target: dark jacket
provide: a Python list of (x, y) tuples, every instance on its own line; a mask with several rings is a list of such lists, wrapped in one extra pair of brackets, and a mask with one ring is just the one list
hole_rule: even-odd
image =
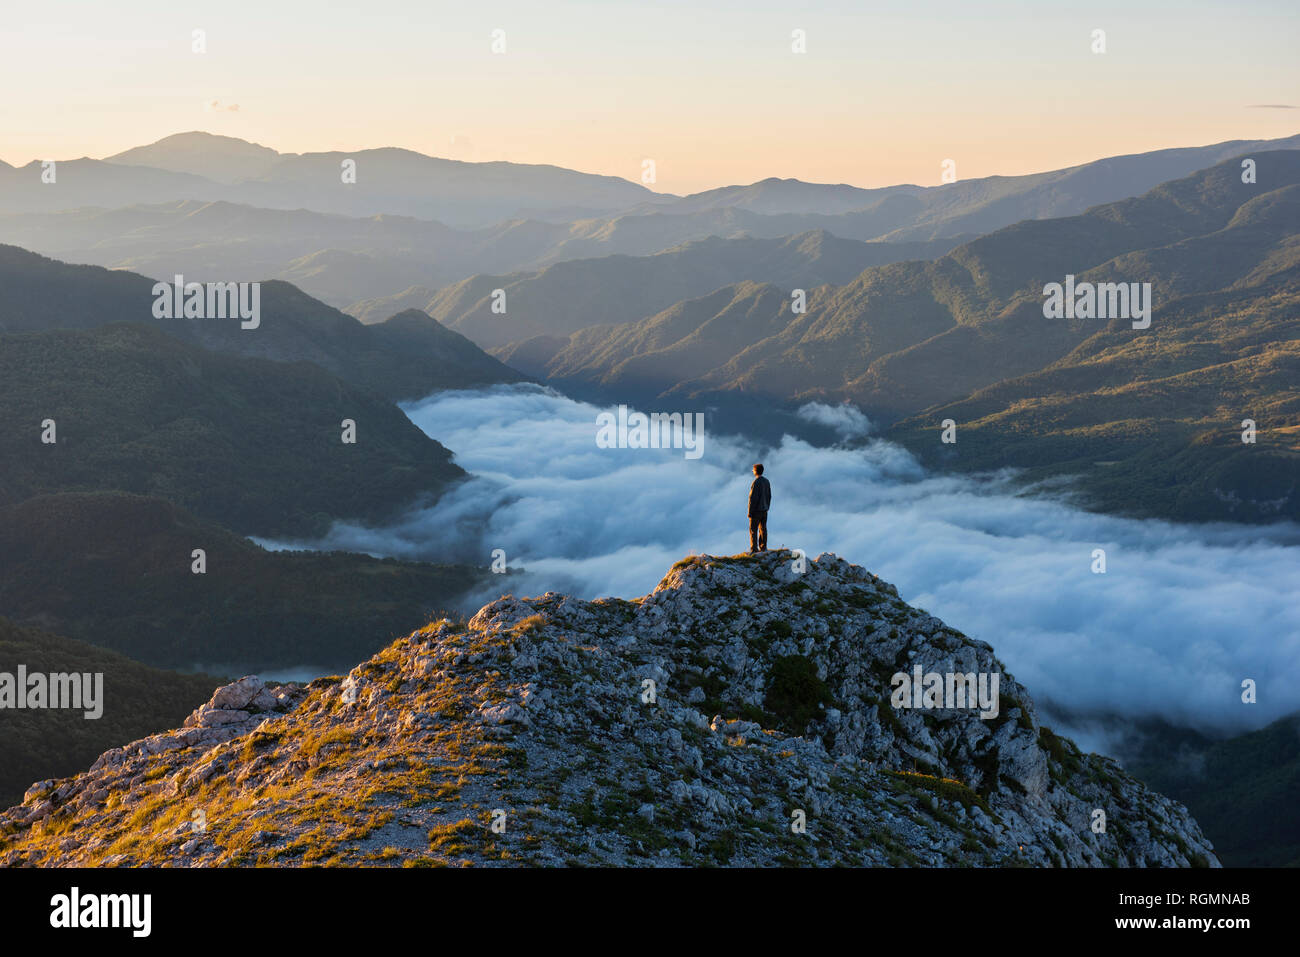
[(766, 477), (760, 475), (755, 478), (750, 487), (748, 503), (748, 515), (764, 514), (769, 510), (771, 498), (770, 484)]

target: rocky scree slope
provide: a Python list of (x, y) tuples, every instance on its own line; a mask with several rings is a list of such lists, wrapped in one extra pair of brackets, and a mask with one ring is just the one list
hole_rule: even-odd
[[(106, 753), (84, 775), (33, 785), (22, 804), (0, 814), (0, 862), (7, 865), (436, 864), (1158, 866), (1219, 866), (1211, 846), (1184, 808), (1040, 725), (1031, 698), (984, 644), (901, 602), (894, 587), (831, 554), (807, 561), (783, 549), (752, 557), (691, 556), (674, 566), (651, 594), (637, 600), (506, 596), (482, 608), (465, 626), (442, 619), (400, 640), (347, 674), (302, 685), (267, 686), (253, 676), (222, 688), (180, 728)], [(973, 710), (897, 710), (890, 705), (890, 676), (920, 664), (926, 672), (1000, 672), (1000, 713), (985, 721)], [(1107, 815), (1105, 834), (1090, 829), (1097, 807)]]

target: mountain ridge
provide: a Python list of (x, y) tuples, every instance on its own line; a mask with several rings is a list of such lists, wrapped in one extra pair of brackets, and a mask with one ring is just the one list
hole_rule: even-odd
[[(755, 556), (691, 556), (674, 565), (652, 593), (636, 600), (500, 597), (463, 624), (437, 621), (386, 648), (342, 677), (270, 687), (252, 675), (221, 688), (179, 728), (105, 753), (82, 776), (34, 783), (21, 804), (0, 814), (0, 862), (6, 865), (439, 864), (757, 865), (1218, 866), (1212, 848), (1185, 809), (1038, 724), (1032, 700), (986, 645), (899, 601), (896, 588), (831, 554), (811, 560), (782, 549)], [(914, 669), (1000, 674), (993, 718), (959, 706), (918, 712), (893, 704), (890, 673)]]
[[(22, 333), (96, 327), (115, 322), (132, 322), (150, 326), (173, 339), (219, 353), (284, 362), (309, 361), (352, 385), (396, 401), (421, 398), (439, 389), (518, 381), (523, 377), (480, 350), (472, 342), (426, 315), (416, 322), (410, 315), (391, 325), (384, 322), (368, 325), (311, 297), (290, 283), (273, 279), (259, 284), (260, 314), (256, 328), (245, 329), (237, 319), (154, 318), (155, 280), (135, 273), (63, 262), (13, 246), (0, 245), (0, 280), (8, 293), (0, 303), (0, 333)], [(189, 275), (186, 282), (211, 280), (211, 276)], [(157, 280), (170, 288), (175, 278), (168, 274)]]
[[(1027, 220), (967, 242), (937, 260), (871, 266), (848, 284), (807, 289), (807, 311), (796, 313), (788, 291), (767, 283), (739, 283), (675, 304), (657, 315), (629, 323), (589, 327), (564, 337), (542, 336), (494, 351), (540, 380), (593, 401), (707, 404), (743, 416), (743, 402), (756, 395), (776, 403), (850, 401), (930, 465), (978, 470), (1010, 466), (1036, 470), (1036, 477), (1083, 473), (1090, 504), (1122, 513), (1179, 519), (1264, 521), (1300, 517), (1300, 451), (1293, 440), (1300, 402), (1294, 383), (1300, 272), (1300, 150), (1261, 154), (1258, 182), (1244, 183), (1238, 157), (1137, 196), (1061, 219)], [(1070, 275), (1079, 283), (1138, 283), (1150, 292), (1149, 328), (1135, 328), (1136, 316), (1048, 320), (1044, 308), (1045, 287)], [(964, 441), (939, 443), (941, 424), (951, 419)], [(1259, 442), (1243, 446), (1240, 433), (1248, 419), (1259, 427)], [(1179, 404), (1166, 401), (1172, 389), (1186, 396)]]
[[(416, 501), (431, 501), (466, 477), (449, 450), (420, 430), (395, 406), (377, 394), (346, 383), (310, 362), (282, 363), (206, 350), (139, 323), (112, 323), (87, 329), (0, 336), (0, 506), (44, 493), (109, 489), (159, 496), (244, 534), (306, 537), (322, 534), (333, 519), (389, 520)], [(345, 419), (354, 423), (356, 442), (344, 442)], [(53, 421), (50, 443), (41, 441), (45, 421)]]
[[(188, 670), (336, 668), (344, 667), (427, 621), (430, 614), (455, 606), (464, 594), (484, 586), (489, 574), (481, 565), (416, 563), (344, 552), (272, 551), (162, 499), (109, 491), (45, 494), (0, 508), (0, 613), (18, 625), (32, 625), (124, 655), (149, 667)], [(203, 549), (204, 573), (195, 576), (192, 567), (194, 548)]]
[[(99, 264), (141, 270), (171, 266), (168, 256), (182, 252), (174, 244), (152, 245), (147, 234), (127, 235), (89, 223), (86, 234), (66, 213), (78, 208), (171, 205), (188, 200), (267, 207), (291, 220), (303, 209), (349, 217), (421, 217), (427, 242), (456, 226), (431, 255), (416, 256), (402, 268), (404, 280), (388, 288), (357, 287), (352, 301), (394, 294), (411, 285), (439, 286), (481, 274), (541, 268), (553, 262), (612, 253), (647, 255), (706, 236), (779, 238), (822, 228), (845, 240), (919, 242), (982, 234), (1024, 219), (1077, 214), (1094, 205), (1133, 195), (1217, 162), (1230, 152), (1300, 148), (1300, 135), (1272, 140), (1247, 140), (1110, 157), (1063, 169), (1019, 176), (995, 176), (927, 187), (908, 185), (868, 189), (773, 178), (681, 197), (655, 193), (636, 183), (542, 165), (464, 163), (391, 148), (359, 153), (278, 154), (264, 176), (236, 184), (220, 182), (185, 171), (204, 168), (190, 155), (173, 170), (86, 159), (66, 162), (57, 185), (41, 183), (39, 163), (16, 169), (0, 165), (0, 238), (56, 256), (66, 254)], [(292, 248), (248, 245), (253, 236), (212, 240), (212, 234), (198, 236), (184, 253), (206, 266), (221, 261), (242, 275), (274, 258), (285, 263), (332, 247), (354, 249), (356, 228), (333, 223), (323, 247), (310, 227), (292, 236)], [(409, 164), (441, 163), (484, 179), (475, 189), (443, 189)], [(577, 176), (573, 189), (541, 181), (512, 196), (501, 195), (500, 170), (508, 167), (526, 177)], [(337, 159), (359, 157), (381, 165), (352, 185), (340, 188)], [(376, 255), (411, 257), (401, 246), (400, 231), (369, 251)], [(771, 191), (830, 199), (772, 202)], [(213, 175), (229, 177), (230, 164), (220, 152)], [(601, 198), (608, 188), (632, 191), (621, 199)], [(267, 224), (258, 229), (287, 236), (287, 226)], [(577, 196), (579, 182), (588, 184), (591, 197)], [(147, 157), (148, 146), (125, 152)], [(366, 272), (351, 270), (353, 285)]]

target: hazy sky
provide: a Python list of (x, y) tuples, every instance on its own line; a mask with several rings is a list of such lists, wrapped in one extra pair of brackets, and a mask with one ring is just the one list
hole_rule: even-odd
[[(867, 186), (939, 182), (943, 159), (954, 159), (958, 178), (1039, 171), (1129, 152), (1300, 132), (1300, 24), (1294, 0), (1093, 0), (1089, 2), (924, 0), (777, 2), (770, 0), (456, 0), (379, 0), (337, 5), (317, 0), (121, 0), (48, 0), (6, 4), (0, 36), (0, 158), (10, 163), (106, 155), (190, 129), (233, 135), (288, 152), (399, 146), (451, 158), (545, 163), (639, 179), (644, 158), (656, 160), (658, 190), (681, 193), (775, 176)], [(792, 30), (805, 30), (807, 53), (792, 53)], [(193, 30), (206, 30), (206, 53), (191, 52)], [(1105, 30), (1106, 53), (1092, 53), (1092, 30)], [(492, 53), (492, 32), (505, 30), (505, 53)]]

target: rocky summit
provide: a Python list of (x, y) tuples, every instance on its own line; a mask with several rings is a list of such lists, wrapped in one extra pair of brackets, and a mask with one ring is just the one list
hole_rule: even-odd
[[(692, 556), (675, 565), (650, 595), (587, 601), (556, 594), (494, 600), (463, 625), (442, 619), (398, 641), (343, 676), (278, 687), (249, 676), (219, 689), (182, 727), (105, 753), (83, 775), (34, 784), (21, 804), (0, 814), (0, 863), (8, 865), (509, 865), (1219, 866), (1212, 848), (1184, 807), (1146, 788), (1109, 759), (1086, 753), (1041, 724), (1032, 699), (984, 643), (899, 600), (895, 587), (829, 553), (812, 560), (780, 549), (755, 556)], [(930, 682), (935, 676), (971, 675), (969, 702)]]

